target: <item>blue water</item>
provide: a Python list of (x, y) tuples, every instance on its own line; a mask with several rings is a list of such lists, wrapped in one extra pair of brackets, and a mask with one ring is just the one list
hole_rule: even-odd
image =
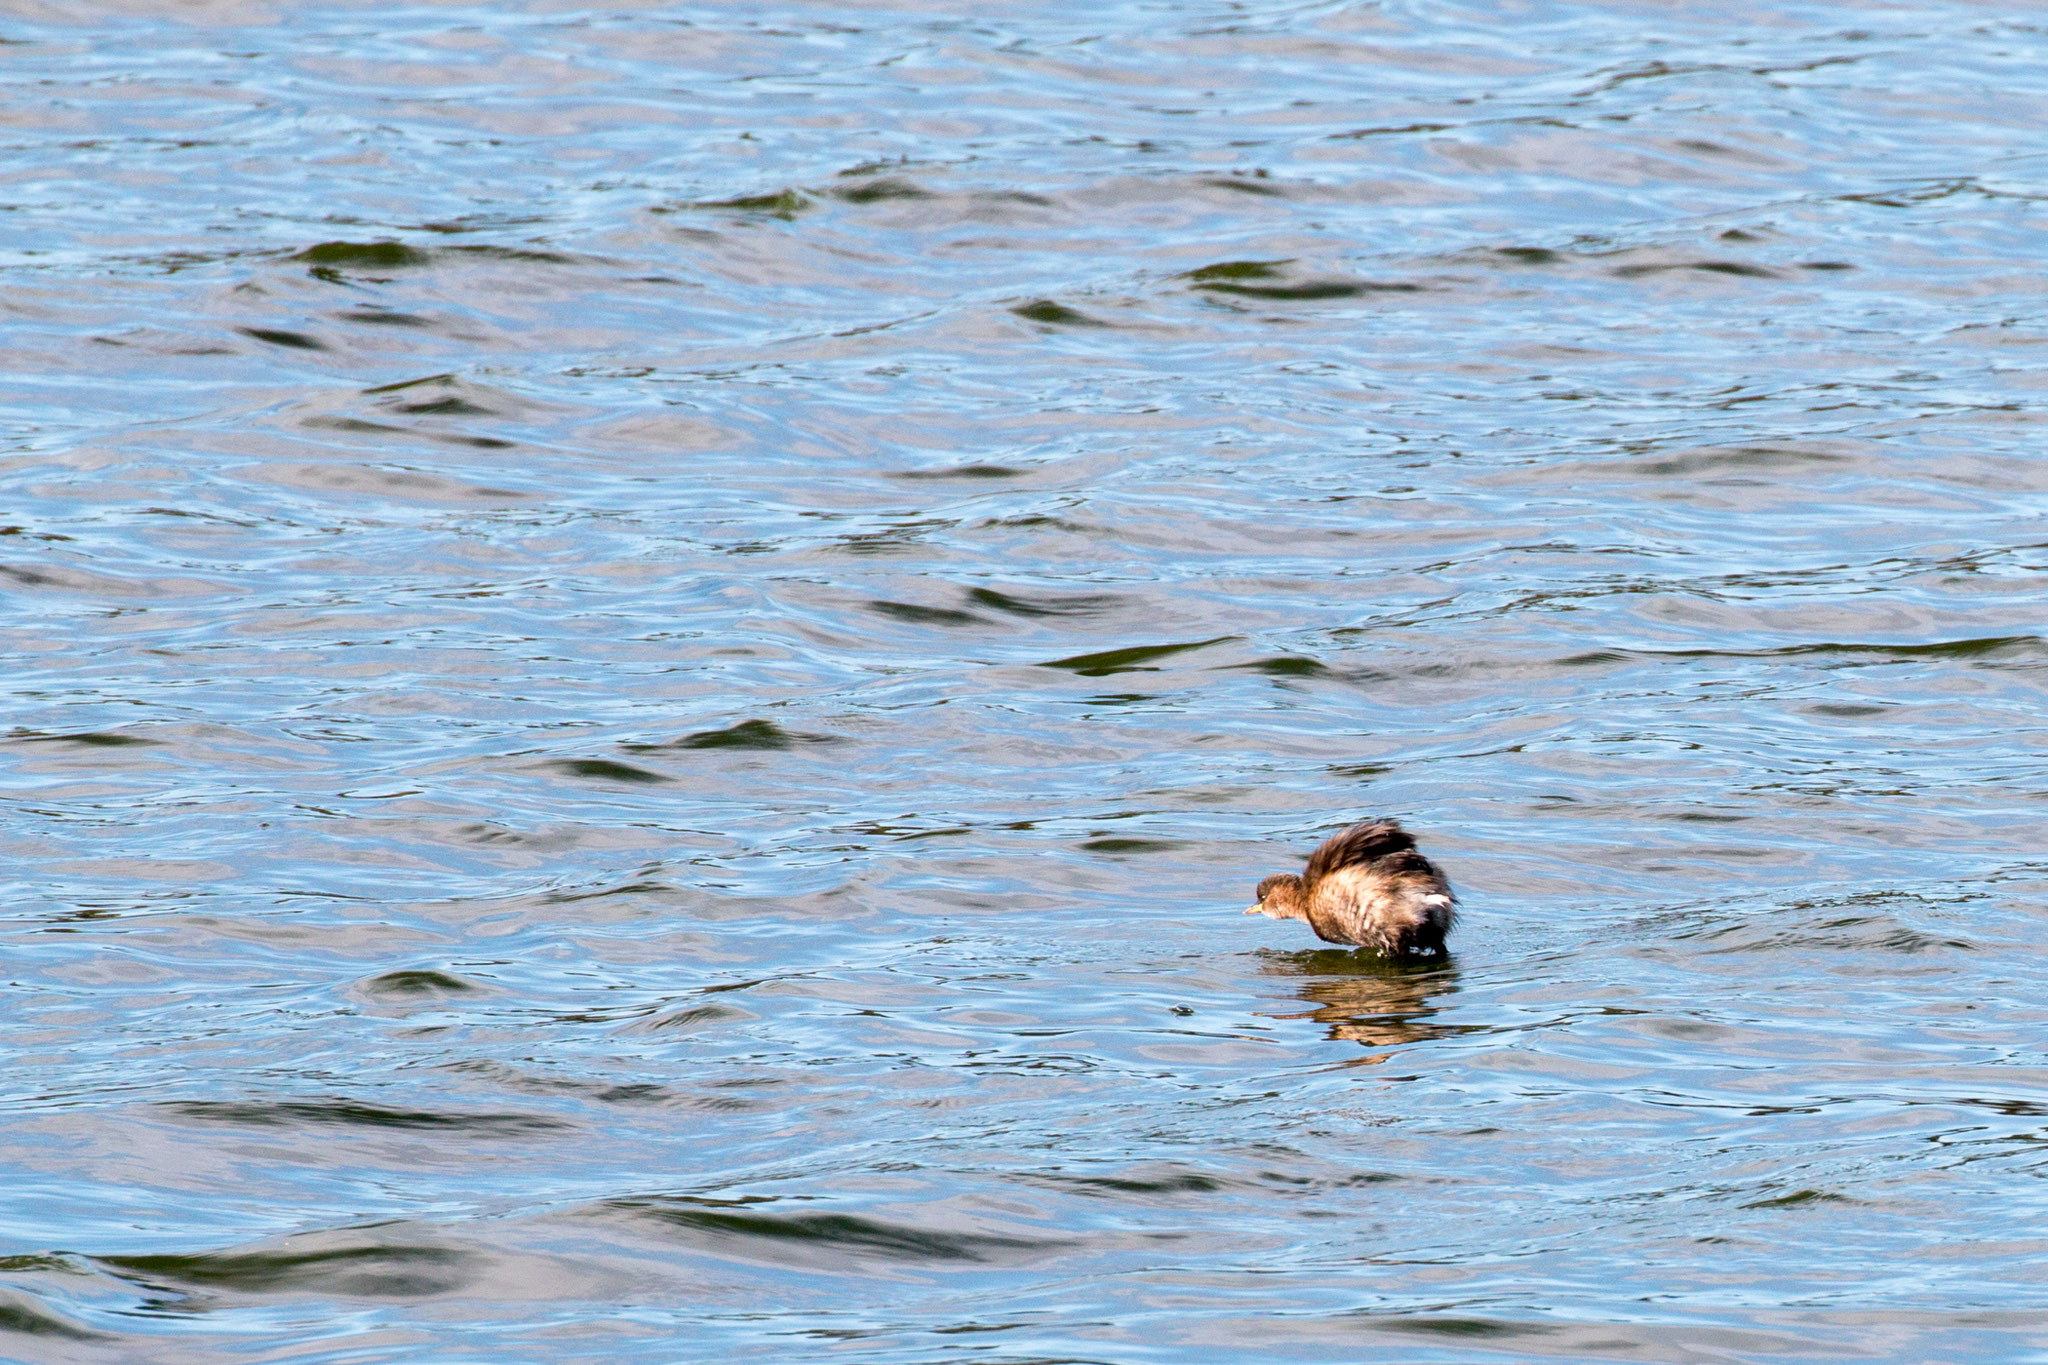
[[(1034, 7), (208, 4), (17, 7), (0, 25), (0, 426), (0, 835), (5, 852), (0, 1358), (40, 1361), (1515, 1361), (2048, 1360), (2048, 723), (2048, 275), (2048, 25), (1992, 5), (1217, 4)], [(1449, 961), (1388, 965), (1241, 909), (1334, 828), (1381, 813), (1404, 818), (1464, 901)]]

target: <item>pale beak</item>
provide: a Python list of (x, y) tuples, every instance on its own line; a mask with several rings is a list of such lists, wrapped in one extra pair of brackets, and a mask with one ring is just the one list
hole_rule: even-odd
[(1242, 913), (1249, 915), (1259, 914), (1263, 912), (1263, 904), (1255, 904)]

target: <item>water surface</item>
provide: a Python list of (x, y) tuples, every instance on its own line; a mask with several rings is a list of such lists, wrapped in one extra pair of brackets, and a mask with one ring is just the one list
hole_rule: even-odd
[[(2019, 10), (1966, 4), (1097, 4), (1078, 7), (214, 4), (15, 5), (6, 21), (0, 385), (6, 1000), (0, 1354), (28, 1361), (876, 1361), (2048, 1359), (2048, 856), (2042, 853), (2048, 374), (2048, 32)], [(1240, 913), (1256, 881), (1367, 814), (1400, 814), (1453, 875), (1466, 911), (1449, 961), (1390, 966)]]

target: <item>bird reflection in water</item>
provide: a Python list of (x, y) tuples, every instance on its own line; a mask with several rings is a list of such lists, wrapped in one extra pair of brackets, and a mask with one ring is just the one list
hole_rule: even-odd
[(1311, 1019), (1326, 1026), (1331, 1040), (1355, 1042), (1377, 1051), (1374, 1055), (1349, 1059), (1344, 1065), (1373, 1065), (1386, 1060), (1394, 1048), (1460, 1031), (1452, 1026), (1432, 1022), (1438, 1011), (1436, 998), (1457, 990), (1458, 971), (1448, 956), (1420, 962), (1388, 960), (1373, 954), (1339, 950), (1261, 953), (1263, 973), (1297, 979), (1295, 994), (1310, 1006), (1309, 1010), (1272, 1016), (1285, 1019)]

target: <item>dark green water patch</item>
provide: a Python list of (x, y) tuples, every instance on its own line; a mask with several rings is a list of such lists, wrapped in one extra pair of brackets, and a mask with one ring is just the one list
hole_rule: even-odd
[(300, 332), (273, 328), (242, 327), (235, 329), (242, 334), (269, 344), (290, 349), (321, 351), (329, 349), (325, 343), (314, 337)]
[(340, 1099), (280, 1101), (167, 1101), (160, 1106), (164, 1111), (192, 1121), (264, 1128), (325, 1127), (445, 1132), (480, 1137), (520, 1137), (575, 1130), (575, 1125), (543, 1115), (392, 1108)]
[(1336, 141), (1365, 139), (1375, 137), (1448, 131), (1457, 125), (1422, 121), (1399, 125), (1375, 126), (1327, 135), (1326, 140)]
[(0, 1255), (0, 1274), (25, 1274), (47, 1272), (71, 1273), (78, 1270), (78, 1266), (66, 1256), (43, 1253)]
[(1079, 846), (1086, 851), (1096, 853), (1134, 853), (1167, 851), (1184, 846), (1184, 841), (1125, 836), (1105, 836), (1083, 841)]
[(362, 983), (362, 988), (366, 993), (377, 996), (410, 997), (471, 993), (480, 989), (476, 984), (454, 975), (434, 969), (410, 969), (381, 974)]
[(1029, 472), (1025, 469), (1007, 465), (984, 463), (974, 463), (929, 470), (904, 471), (896, 473), (893, 477), (909, 480), (981, 479), (1006, 479), (1019, 477)]
[(1228, 1190), (1257, 1188), (1253, 1182), (1220, 1176), (1179, 1165), (1167, 1165), (1151, 1172), (1133, 1172), (1115, 1175), (1087, 1175), (1056, 1171), (1033, 1172), (1023, 1177), (1029, 1183), (1073, 1190), (1089, 1197), (1116, 1199), (1153, 1196), (1208, 1195)]
[(413, 328), (424, 328), (432, 325), (429, 320), (414, 314), (385, 310), (365, 309), (346, 312), (335, 315), (339, 320), (375, 326), (395, 326)]
[(1102, 328), (1112, 326), (1110, 323), (1049, 299), (1041, 299), (1011, 307), (1010, 312), (1029, 321), (1056, 326)]
[(958, 1231), (887, 1221), (854, 1214), (813, 1212), (787, 1213), (684, 1196), (609, 1199), (600, 1208), (676, 1235), (701, 1248), (767, 1256), (778, 1262), (798, 1254), (818, 1268), (830, 1270), (849, 1262), (980, 1265), (1012, 1263), (1053, 1253), (1071, 1244), (1066, 1241)]
[(347, 417), (342, 417), (325, 414), (318, 414), (300, 419), (299, 426), (309, 429), (341, 431), (360, 434), (408, 434), (404, 427)]
[(28, 1336), (82, 1341), (104, 1339), (107, 1334), (88, 1329), (68, 1321), (18, 1291), (0, 1292), (0, 1334), (13, 1333)]
[(1276, 278), (1282, 273), (1285, 267), (1293, 263), (1293, 258), (1283, 258), (1269, 261), (1245, 260), (1222, 262), (1203, 267), (1184, 273), (1181, 278), (1200, 284)]
[(1569, 258), (1565, 254), (1549, 248), (1531, 247), (1488, 248), (1483, 255), (1491, 260), (1513, 266), (1532, 267), (1556, 265), (1564, 262)]
[(62, 734), (41, 734), (30, 732), (17, 732), (6, 737), (11, 741), (19, 743), (42, 744), (59, 744), (83, 748), (109, 748), (142, 746), (161, 747), (164, 742), (129, 733), (105, 731), (93, 731)]
[(1231, 176), (1206, 178), (1202, 183), (1209, 187), (1264, 197), (1285, 197), (1286, 191), (1281, 187), (1267, 182), (1262, 171), (1257, 178)]
[(726, 1022), (743, 1022), (759, 1017), (750, 1012), (730, 1005), (712, 1003), (697, 1005), (664, 1013), (626, 1025), (620, 1033), (635, 1034), (686, 1031), (710, 1024)]
[(1061, 617), (1099, 614), (1116, 606), (1120, 599), (1108, 594), (1083, 594), (1063, 596), (1037, 595), (1027, 597), (978, 586), (967, 593), (968, 599), (976, 604), (1013, 615), (1028, 617)]
[(637, 784), (663, 783), (671, 780), (667, 776), (644, 768), (610, 759), (593, 758), (548, 760), (540, 766), (571, 777)]
[(669, 747), (684, 749), (722, 749), (726, 748), (768, 750), (788, 749), (798, 742), (798, 737), (765, 719), (750, 719), (722, 729), (697, 732), (673, 742)]
[(575, 264), (578, 258), (569, 254), (541, 249), (514, 247), (491, 244), (468, 244), (437, 248), (441, 252), (450, 255), (523, 264), (543, 264), (562, 265)]
[(1959, 1097), (1954, 1099), (1914, 1100), (1908, 1103), (1945, 1105), (1954, 1104), (1977, 1108), (2007, 1116), (2035, 1118), (2048, 1117), (2048, 1102), (2012, 1099), (1990, 1099), (1979, 1097)]
[(1197, 284), (1192, 287), (1206, 292), (1278, 302), (1301, 302), (1353, 298), (1367, 295), (1396, 293), (1405, 294), (1422, 292), (1423, 287), (1414, 283), (1327, 279), (1306, 281), (1296, 284), (1257, 285), (1222, 281)]
[(1808, 1188), (1797, 1190), (1786, 1194), (1745, 1203), (1741, 1207), (1745, 1209), (1769, 1209), (1792, 1208), (1831, 1203), (1846, 1203), (1851, 1202), (1839, 1194)]
[(431, 257), (429, 252), (394, 241), (361, 243), (335, 241), (318, 244), (288, 258), (294, 262), (339, 269), (367, 269), (388, 270), (420, 267), (429, 263)]
[(1253, 671), (1277, 677), (1327, 678), (1335, 676), (1329, 668), (1318, 661), (1308, 657), (1284, 655), (1270, 657), (1242, 664), (1222, 666), (1227, 669)]
[(360, 390), (366, 395), (376, 395), (396, 393), (424, 386), (456, 386), (463, 382), (457, 375), (443, 372), (414, 379), (393, 382)]
[(720, 200), (706, 200), (693, 202), (689, 207), (700, 210), (722, 210), (769, 216), (789, 220), (815, 206), (815, 201), (801, 192), (789, 187), (772, 194), (741, 196)]
[(778, 750), (789, 749), (801, 744), (839, 743), (839, 736), (801, 733), (786, 730), (770, 720), (757, 718), (739, 722), (726, 728), (702, 731), (662, 744), (630, 744), (621, 746), (631, 751), (644, 752), (671, 749), (715, 749)]
[(1744, 278), (1773, 279), (1783, 278), (1779, 273), (1766, 267), (1738, 261), (1709, 260), (1690, 262), (1633, 264), (1613, 267), (1610, 273), (1619, 278), (1628, 279), (1675, 272), (1696, 272)]
[(1150, 666), (1156, 661), (1233, 640), (1236, 636), (1220, 636), (1201, 641), (1145, 646), (1135, 646), (1080, 655), (1045, 662), (1039, 666), (1064, 670), (1086, 677), (1098, 677), (1133, 671), (1159, 671)]
[(124, 1277), (159, 1285), (250, 1293), (304, 1292), (375, 1298), (405, 1298), (447, 1293), (467, 1282), (475, 1254), (445, 1247), (377, 1245), (306, 1251), (231, 1251), (191, 1254), (117, 1255), (92, 1258), (99, 1264)]
[(1473, 1340), (1557, 1335), (1562, 1329), (1551, 1325), (1507, 1322), (1472, 1317), (1427, 1315), (1374, 1316), (1374, 1325), (1388, 1330), (1421, 1335)]
[(451, 397), (394, 405), (396, 411), (414, 415), (479, 416), (492, 416), (497, 415), (493, 410), (461, 397)]
[(912, 182), (899, 178), (885, 177), (835, 189), (829, 192), (835, 197), (849, 203), (862, 204), (893, 200), (908, 200), (927, 199), (933, 197), (930, 192)]
[(1821, 642), (1748, 650), (1723, 649), (1619, 650), (1610, 652), (1645, 659), (1770, 659), (1815, 656), (1838, 656), (1892, 662), (1923, 660), (1984, 660), (2033, 659), (2048, 655), (2048, 642), (2035, 635), (2011, 635), (1910, 644)]
[(868, 601), (865, 605), (871, 611), (903, 621), (951, 627), (992, 624), (988, 618), (966, 611), (895, 602), (877, 599)]

